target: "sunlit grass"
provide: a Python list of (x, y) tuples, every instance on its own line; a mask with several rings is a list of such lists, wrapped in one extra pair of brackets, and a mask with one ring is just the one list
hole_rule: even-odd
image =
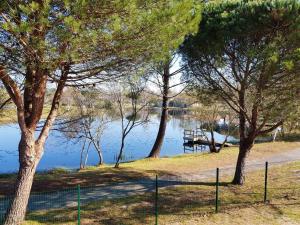
[[(104, 185), (110, 183), (127, 181), (133, 179), (150, 178), (154, 178), (155, 174), (161, 176), (166, 175), (177, 176), (183, 174), (187, 176), (190, 174), (201, 174), (202, 171), (208, 170), (212, 170), (218, 167), (222, 168), (228, 166), (232, 167), (235, 165), (238, 152), (238, 147), (227, 148), (216, 154), (205, 153), (189, 154), (172, 157), (156, 159), (144, 159), (126, 163), (122, 163), (119, 169), (113, 168), (113, 165), (105, 165), (98, 167), (90, 167), (81, 171), (71, 171), (63, 169), (55, 169), (51, 171), (36, 174), (33, 186), (33, 192), (49, 191), (73, 187), (78, 184), (82, 186)], [(260, 160), (262, 161), (275, 154), (295, 149), (300, 148), (300, 142), (274, 142), (270, 143), (266, 143), (256, 144), (252, 150), (248, 159), (246, 160)], [(13, 186), (15, 179), (15, 174), (0, 176), (0, 195), (6, 194), (13, 190), (9, 186)]]
[[(238, 153), (238, 147), (231, 147), (229, 148), (225, 148), (219, 153), (215, 154), (207, 153), (185, 154), (177, 156), (172, 157), (168, 157), (157, 159), (146, 159), (138, 160), (133, 162), (125, 163), (121, 164), (121, 168), (132, 169), (143, 171), (153, 172), (180, 173), (197, 172), (202, 170), (213, 169), (217, 167), (232, 165), (236, 162), (237, 157)], [(251, 151), (248, 160), (259, 159), (263, 159), (273, 154), (279, 153), (284, 151), (291, 150), (296, 148), (300, 148), (300, 142), (274, 142), (270, 143), (264, 143), (256, 144)]]
[[(0, 125), (4, 125), (8, 124), (17, 123), (17, 116), (16, 109), (5, 109), (0, 111)], [(42, 118), (46, 118), (50, 110), (50, 106), (45, 106), (43, 110)]]
[[(246, 182), (244, 186), (235, 186), (230, 184), (231, 177), (221, 175), (221, 181), (219, 203), (219, 213), (215, 215), (215, 190), (214, 179), (208, 179), (206, 182), (182, 183), (182, 185), (169, 185), (159, 189), (159, 224), (165, 225), (174, 224), (213, 225), (211, 224), (229, 225), (233, 224), (262, 225), (300, 224), (300, 161), (282, 166), (271, 167), (269, 171), (268, 196), (268, 204), (263, 204), (264, 188), (264, 170), (249, 173)], [(81, 218), (82, 224), (90, 225), (103, 224), (118, 225), (122, 224), (127, 225), (154, 224), (154, 189), (152, 192), (118, 199), (97, 201), (82, 207), (82, 211)], [(36, 212), (28, 215), (28, 221), (24, 224), (29, 225), (33, 221), (36, 222), (32, 224), (70, 224), (76, 222), (76, 217), (77, 208)]]

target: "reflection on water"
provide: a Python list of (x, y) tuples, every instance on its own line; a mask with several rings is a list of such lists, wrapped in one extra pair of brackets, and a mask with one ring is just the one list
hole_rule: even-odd
[[(58, 131), (52, 131), (47, 141), (44, 155), (37, 170), (45, 170), (58, 167), (78, 168), (79, 166), (81, 143), (68, 141), (63, 134)], [(185, 116), (188, 112), (171, 110), (168, 122), (165, 140), (162, 147), (161, 156), (171, 156), (185, 153), (207, 151), (207, 146), (198, 147), (194, 145), (194, 150), (185, 149), (183, 145), (183, 129), (194, 129), (199, 126), (200, 122)], [(155, 140), (159, 124), (159, 115), (152, 114), (148, 123), (135, 128), (129, 135), (126, 141), (125, 151), (123, 156), (122, 161), (129, 161), (146, 157), (148, 155)], [(18, 127), (16, 124), (13, 125), (0, 126), (0, 173), (17, 171), (18, 167), (18, 155), (17, 148), (20, 135)], [(120, 121), (113, 121), (107, 125), (101, 140), (102, 149), (105, 163), (114, 163), (119, 149), (121, 133), (120, 126)], [(91, 148), (88, 160), (88, 165), (96, 165), (98, 160), (96, 151)], [(223, 140), (224, 136), (216, 133), (216, 140)]]

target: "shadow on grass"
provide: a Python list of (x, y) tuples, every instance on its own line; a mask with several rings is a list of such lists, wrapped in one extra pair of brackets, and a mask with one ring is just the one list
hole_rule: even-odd
[[(104, 186), (98, 186), (82, 189), (82, 212), (81, 216), (83, 225), (94, 225), (98, 224), (109, 225), (127, 225), (154, 224), (155, 216), (155, 180), (149, 176), (142, 179), (133, 179), (122, 182), (114, 183)], [(188, 216), (186, 217), (206, 215), (214, 213), (215, 201), (215, 182), (202, 182), (177, 180), (172, 180), (159, 179), (159, 194), (158, 199), (159, 215), (171, 218), (174, 216)], [(235, 209), (250, 207), (258, 207), (260, 210), (263, 205), (263, 182), (257, 181), (257, 175), (242, 187), (231, 185), (229, 181), (220, 183), (220, 211), (224, 212)], [(276, 171), (280, 174), (275, 173), (270, 178), (270, 184), (274, 185), (269, 194), (271, 201), (267, 206), (271, 208), (274, 207), (286, 206), (290, 205), (294, 207), (299, 207), (300, 195), (295, 191), (299, 188), (298, 184), (291, 175), (296, 168), (292, 167), (287, 171), (283, 172), (290, 175), (283, 178), (279, 184), (276, 179), (281, 176), (282, 169)], [(35, 211), (28, 214), (27, 219), (35, 222), (34, 224), (55, 224), (60, 225), (65, 224), (76, 224), (77, 208), (64, 205), (60, 209), (39, 211)], [(63, 202), (66, 195), (58, 196), (57, 201), (53, 197), (49, 203), (43, 201), (42, 204), (47, 204)], [(280, 184), (290, 184), (283, 190)], [(291, 196), (295, 199), (289, 199), (285, 196)], [(73, 198), (76, 204), (76, 195)], [(272, 209), (277, 214), (276, 210)]]
[[(144, 182), (140, 183), (140, 187), (133, 190), (127, 188), (128, 192), (134, 195), (119, 198), (107, 199), (92, 202), (85, 204), (81, 207), (82, 211), (81, 217), (82, 219), (82, 224), (94, 225), (98, 224), (109, 225), (118, 225), (122, 224), (126, 225), (137, 224), (154, 224), (155, 216), (155, 200), (153, 180), (149, 184), (149, 180)], [(203, 215), (214, 212), (215, 198), (215, 182), (198, 182), (176, 181), (162, 181), (159, 181), (159, 201), (158, 203), (160, 215)], [(34, 212), (30, 213), (27, 219), (32, 221), (36, 221), (41, 224), (61, 224), (76, 223), (76, 207), (65, 210), (59, 209), (55, 210)], [(223, 182), (219, 185), (225, 187), (229, 186), (229, 182)], [(137, 193), (139, 189), (143, 189), (143, 193)], [(116, 192), (117, 196), (122, 196), (120, 193)], [(236, 203), (237, 207), (243, 205)], [(250, 203), (243, 203), (244, 206)], [(110, 197), (114, 194), (109, 194)]]
[[(52, 171), (47, 172), (37, 173), (34, 180), (32, 189), (32, 193), (45, 192), (61, 190), (69, 188), (73, 188), (77, 185), (81, 185), (83, 187), (102, 185), (105, 185), (118, 182), (123, 182), (134, 179), (145, 178), (151, 178), (148, 174), (129, 169), (99, 168), (99, 169), (84, 171), (77, 172), (63, 171), (53, 173)], [(9, 195), (13, 194), (15, 179), (16, 176), (13, 174), (8, 174), (0, 176), (0, 195)]]
[[(161, 171), (146, 171), (142, 172), (127, 168), (113, 169), (115, 168), (100, 168), (98, 169), (85, 171), (75, 172), (66, 171), (64, 170), (43, 172), (41, 173), (37, 173), (34, 180), (32, 189), (32, 193), (40, 193), (63, 190), (69, 188), (73, 188), (77, 185), (80, 185), (81, 187), (100, 186), (123, 182), (141, 179), (146, 180), (150, 180), (155, 178), (154, 174), (158, 174), (159, 178), (163, 176), (177, 178), (176, 173), (167, 172)], [(8, 174), (0, 176), (0, 196), (3, 195), (7, 196), (13, 194), (15, 179), (15, 174)], [(212, 182), (211, 185), (215, 185)]]
[[(82, 206), (81, 220), (83, 225), (94, 225), (98, 224), (107, 225), (121, 225), (154, 224), (155, 216), (155, 196), (153, 192), (146, 192), (148, 193), (116, 199), (109, 199), (100, 201), (96, 201)], [(193, 184), (182, 183), (183, 187), (177, 187), (178, 183), (171, 182), (173, 185), (168, 185), (161, 189), (159, 193), (158, 211), (160, 216), (199, 216), (214, 214), (215, 198), (215, 193), (212, 187), (212, 183), (200, 184), (204, 186), (207, 185), (205, 190), (193, 185), (200, 183), (194, 181)], [(41, 224), (76, 224), (76, 219), (77, 207), (64, 210), (56, 210), (32, 213), (26, 218)], [(220, 212), (224, 212), (245, 207), (260, 207), (264, 205), (262, 201), (256, 197), (242, 198), (220, 196), (221, 200), (220, 205)], [(291, 201), (285, 201), (277, 204), (271, 203), (266, 205), (276, 212), (277, 215), (283, 213), (279, 207), (291, 205), (297, 207), (300, 205), (299, 201), (289, 202)], [(189, 186), (193, 186), (192, 190)], [(285, 199), (278, 199), (282, 201)], [(235, 193), (230, 194), (235, 195)]]

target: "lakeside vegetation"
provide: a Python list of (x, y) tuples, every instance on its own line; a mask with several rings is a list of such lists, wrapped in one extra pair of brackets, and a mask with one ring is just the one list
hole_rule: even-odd
[[(3, 109), (5, 110), (0, 110), (0, 126), (8, 124), (16, 124), (17, 122), (17, 120), (16, 109)], [(40, 118), (45, 119), (50, 110), (50, 106), (46, 106), (43, 110), (42, 117)]]

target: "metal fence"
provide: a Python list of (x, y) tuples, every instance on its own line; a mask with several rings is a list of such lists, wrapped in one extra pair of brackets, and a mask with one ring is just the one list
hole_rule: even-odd
[[(80, 188), (80, 186), (55, 192), (39, 193), (34, 193), (30, 196), (26, 218), (25, 225), (51, 224), (79, 224), (89, 225), (98, 224), (108, 224), (112, 225), (129, 224), (172, 224), (172, 216), (178, 224), (178, 218), (183, 218), (196, 217), (205, 214), (223, 212), (238, 207), (246, 206), (250, 204), (264, 203), (268, 204), (271, 199), (274, 203), (283, 204), (281, 200), (286, 199), (290, 203), (300, 206), (300, 170), (299, 173), (299, 185), (288, 185), (292, 182), (296, 182), (297, 176), (293, 176), (295, 171), (289, 171), (283, 176), (272, 174), (272, 170), (268, 170), (268, 163), (266, 163), (265, 170), (260, 171), (256, 171), (257, 175), (253, 178), (248, 178), (247, 182), (254, 184), (255, 188), (237, 187), (223, 180), (228, 180), (227, 175), (222, 175), (222, 171), (217, 168), (215, 179), (209, 179), (205, 182), (194, 179), (184, 179), (176, 177), (164, 177), (151, 179), (135, 180), (107, 185)], [(4, 222), (5, 212), (11, 199), (10, 197), (0, 198), (0, 224)], [(165, 223), (167, 216), (169, 222)]]

